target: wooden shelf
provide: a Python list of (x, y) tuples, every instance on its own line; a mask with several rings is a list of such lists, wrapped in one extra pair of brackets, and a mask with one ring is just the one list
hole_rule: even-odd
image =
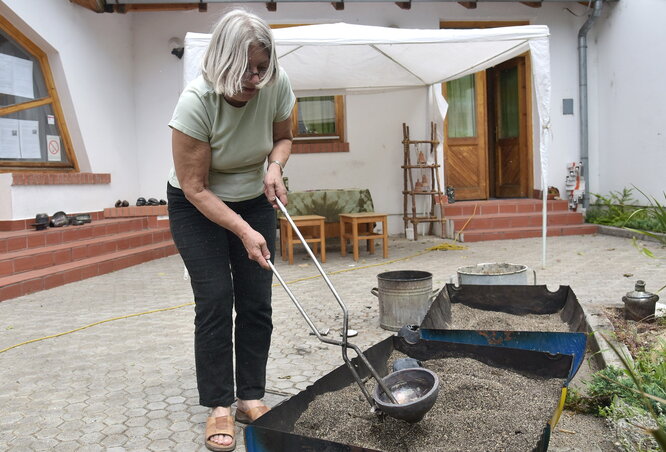
[(410, 221), (414, 219), (418, 220), (420, 222), (439, 222), (441, 218), (435, 217), (403, 217), (403, 220), (408, 221)]
[[(421, 222), (429, 224), (429, 234), (433, 233), (434, 222), (441, 222), (441, 231), (445, 230), (443, 218), (438, 218), (435, 211), (436, 205), (443, 196), (440, 183), (438, 170), (440, 166), (438, 162), (437, 149), (438, 144), (435, 123), (431, 122), (430, 132), (431, 140), (409, 140), (409, 127), (403, 123), (403, 133), (404, 161), (401, 167), (404, 173), (403, 182), (403, 218), (405, 231), (409, 224), (413, 225), (415, 239), (418, 234), (418, 226)], [(417, 196), (430, 196), (430, 206), (428, 214), (417, 214)], [(412, 164), (412, 154), (415, 150), (417, 162), (434, 159), (434, 163), (422, 163)], [(427, 145), (428, 160), (419, 147), (423, 144)], [(425, 190), (419, 190), (423, 186), (428, 188)], [(417, 179), (415, 180), (415, 169)]]
[(423, 195), (436, 195), (441, 194), (440, 192), (436, 191), (403, 191), (403, 194)]

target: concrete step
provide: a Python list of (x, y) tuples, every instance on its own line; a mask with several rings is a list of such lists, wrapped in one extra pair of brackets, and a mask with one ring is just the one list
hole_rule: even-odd
[[(489, 229), (465, 230), (459, 235), (455, 233), (455, 238), (463, 242), (471, 242), (495, 240), (505, 240), (525, 238), (542, 237), (542, 227), (524, 227), (522, 228), (513, 228), (501, 230), (499, 229)], [(592, 224), (582, 224), (578, 225), (560, 225), (547, 227), (547, 236), (584, 235), (597, 233), (599, 226)]]
[(177, 251), (171, 239), (127, 249), (120, 250), (82, 259), (2, 277), (0, 277), (0, 301), (6, 300), (28, 294), (111, 272), (175, 254)]
[(168, 225), (152, 229), (145, 229), (102, 236), (89, 239), (65, 242), (55, 245), (39, 246), (6, 253), (0, 253), (0, 277), (8, 276), (28, 271), (50, 267), (119, 251), (171, 240), (170, 231)]

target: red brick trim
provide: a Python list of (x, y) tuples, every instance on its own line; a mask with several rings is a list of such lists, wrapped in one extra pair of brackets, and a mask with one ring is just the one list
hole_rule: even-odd
[(322, 153), (343, 152), (349, 152), (349, 142), (337, 142), (322, 142), (304, 143), (294, 142), (292, 145), (292, 154)]
[(166, 205), (160, 205), (156, 206), (135, 206), (115, 208), (104, 208), (104, 218), (136, 217), (155, 216), (164, 216), (168, 215), (168, 209)]
[(38, 173), (23, 172), (19, 173), (12, 173), (12, 186), (42, 185), (79, 185), (84, 184), (88, 185), (99, 184), (110, 184), (112, 176), (108, 173)]

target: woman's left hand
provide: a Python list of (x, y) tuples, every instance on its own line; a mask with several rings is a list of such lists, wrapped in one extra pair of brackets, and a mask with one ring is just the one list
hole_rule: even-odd
[(276, 164), (270, 164), (264, 178), (264, 193), (269, 202), (271, 203), (274, 209), (279, 209), (275, 200), (278, 197), (284, 206), (288, 204), (287, 191), (282, 178), (281, 168)]

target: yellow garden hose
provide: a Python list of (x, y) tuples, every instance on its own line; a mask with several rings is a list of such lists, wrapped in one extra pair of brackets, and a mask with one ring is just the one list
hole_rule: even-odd
[[(6, 348), (0, 349), (0, 353), (25, 345), (43, 340), (50, 339), (76, 332), (98, 325), (118, 320), (177, 309), (188, 306), (194, 305), (194, 301), (175, 306), (147, 311), (115, 317), (99, 321), (67, 331), (29, 340), (15, 344)], [(390, 264), (404, 260), (411, 259), (435, 250), (454, 250), (467, 249), (463, 246), (447, 244), (445, 243), (425, 249), (424, 251), (408, 256), (388, 261), (340, 270), (329, 273), (331, 275), (357, 270)], [(299, 282), (322, 277), (321, 274), (297, 279), (288, 282), (287, 284), (291, 284)], [(274, 288), (280, 284), (274, 284)]]

